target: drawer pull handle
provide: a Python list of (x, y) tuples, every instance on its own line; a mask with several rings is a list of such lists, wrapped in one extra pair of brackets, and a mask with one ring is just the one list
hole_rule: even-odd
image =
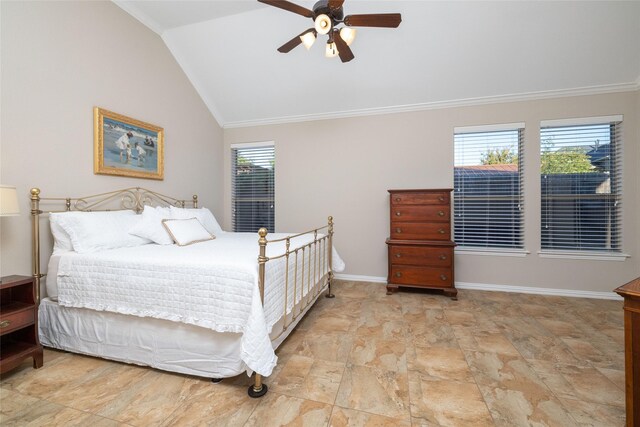
[(400, 202), (401, 200), (402, 199), (398, 197), (396, 198), (395, 199), (396, 202)]
[(396, 216), (401, 216), (401, 212), (396, 212)]
[(438, 200), (442, 202), (443, 201), (445, 200), (444, 195), (443, 197), (442, 195), (438, 197)]
[(438, 216), (443, 217), (445, 215), (444, 211), (439, 211), (438, 214)]
[(395, 275), (395, 277), (399, 277), (398, 278), (402, 276), (402, 273), (400, 272), (396, 272)]
[(442, 281), (446, 281), (447, 280), (447, 276), (443, 274), (440, 276), (440, 278)]
[(445, 230), (441, 228), (441, 229), (438, 230), (438, 233), (441, 234), (445, 234)]
[(445, 255), (440, 255), (440, 260), (446, 260), (447, 258), (447, 256)]
[(396, 233), (401, 233), (402, 232), (401, 228), (396, 228)]
[(401, 258), (401, 254), (399, 253), (397, 253), (395, 254), (396, 258)]
[(9, 320), (4, 320), (0, 322), (0, 328), (4, 328), (8, 327), (11, 323), (11, 321)]

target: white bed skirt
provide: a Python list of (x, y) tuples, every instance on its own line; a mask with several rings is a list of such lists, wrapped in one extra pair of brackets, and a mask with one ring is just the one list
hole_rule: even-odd
[[(39, 306), (39, 335), (41, 344), (48, 347), (129, 363), (152, 367), (163, 370), (202, 377), (215, 378), (223, 378), (235, 376), (244, 372), (252, 373), (240, 357), (241, 333), (223, 333), (196, 326), (160, 319), (131, 316), (116, 313), (79, 308), (64, 307), (45, 297)], [(274, 350), (280, 345), (303, 316), (299, 315), (283, 334), (272, 342)], [(282, 327), (282, 320), (273, 327), (272, 337), (277, 336)], [(318, 296), (322, 296), (325, 292), (320, 292)], [(307, 310), (314, 304), (309, 304)]]

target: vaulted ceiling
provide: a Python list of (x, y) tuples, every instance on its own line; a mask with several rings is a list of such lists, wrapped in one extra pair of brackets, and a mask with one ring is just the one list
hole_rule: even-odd
[[(278, 47), (312, 25), (311, 19), (250, 0), (176, 1), (113, 1), (161, 36), (219, 123), (231, 127), (358, 115), (379, 112), (406, 111), (436, 107), (564, 95), (609, 92), (638, 89), (640, 85), (640, 2), (590, 1), (557, 2), (507, 1), (385, 1), (345, 0), (345, 14), (400, 12), (403, 21), (398, 29), (359, 28), (352, 49), (356, 58), (347, 64), (324, 56), (324, 40), (321, 35), (309, 52), (301, 45), (287, 54), (276, 52)], [(310, 10), (315, 2), (308, 0), (292, 0)]]

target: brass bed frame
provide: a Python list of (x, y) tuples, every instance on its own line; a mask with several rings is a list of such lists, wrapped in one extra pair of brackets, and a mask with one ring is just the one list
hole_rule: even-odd
[[(331, 291), (331, 285), (333, 280), (332, 259), (333, 217), (329, 216), (327, 225), (304, 232), (277, 239), (267, 240), (268, 231), (265, 227), (258, 230), (259, 255), (257, 259), (259, 270), (259, 288), (261, 300), (264, 306), (265, 275), (266, 263), (271, 260), (285, 258), (285, 278), (284, 309), (282, 329), (271, 341), (278, 339), (287, 329), (317, 298), (325, 286), (328, 290), (324, 297), (331, 298), (335, 296)], [(110, 208), (133, 210), (140, 214), (145, 205), (156, 206), (174, 206), (182, 208), (189, 207), (198, 208), (198, 195), (193, 195), (191, 200), (174, 198), (138, 186), (125, 189), (77, 198), (40, 198), (40, 188), (33, 188), (30, 191), (32, 228), (32, 265), (36, 288), (36, 301), (40, 303), (40, 280), (47, 275), (41, 273), (40, 256), (40, 216), (44, 214), (71, 211), (104, 211)], [(261, 375), (256, 372), (253, 385), (249, 386), (248, 393), (250, 397), (260, 397), (267, 393), (268, 387), (263, 383)], [(288, 292), (290, 283), (289, 272), (291, 255), (294, 259), (293, 304), (289, 321), (287, 313)], [(278, 256), (266, 257), (268, 243), (285, 242), (286, 251)], [(313, 233), (313, 241), (294, 249), (290, 248), (291, 239)], [(41, 203), (60, 204), (64, 202), (65, 209), (41, 211)], [(296, 297), (299, 288), (301, 293), (299, 311), (295, 313)], [(302, 267), (300, 284), (298, 282), (298, 265), (300, 261)], [(304, 302), (302, 296), (303, 289), (308, 290)], [(327, 229), (326, 234), (318, 237), (318, 232)], [(312, 252), (315, 252), (312, 271)], [(305, 273), (305, 266), (307, 261), (308, 267)]]

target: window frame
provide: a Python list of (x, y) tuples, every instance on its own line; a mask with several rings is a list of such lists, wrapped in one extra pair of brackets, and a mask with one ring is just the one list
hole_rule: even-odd
[[(539, 215), (540, 223), (539, 235), (540, 241), (540, 248), (537, 253), (542, 258), (552, 258), (582, 260), (623, 261), (630, 256), (623, 251), (623, 228), (624, 224), (623, 211), (624, 188), (623, 177), (623, 155), (624, 141), (622, 128), (623, 124), (623, 115), (613, 115), (611, 116), (604, 116), (546, 120), (540, 121), (540, 134), (538, 150), (540, 157), (539, 167), (540, 191)], [(613, 161), (611, 166), (616, 168), (611, 174), (617, 193), (612, 192), (602, 199), (613, 198), (619, 211), (614, 214), (616, 218), (616, 238), (618, 242), (618, 248), (610, 250), (604, 249), (600, 250), (596, 248), (591, 249), (569, 248), (565, 249), (544, 247), (543, 232), (545, 225), (543, 220), (545, 197), (542, 184), (543, 175), (542, 171), (543, 129), (591, 126), (593, 125), (605, 125), (618, 127), (610, 134), (613, 139), (608, 143), (615, 144), (614, 151), (616, 157)], [(573, 196), (581, 196), (577, 194)]]
[(454, 188), (452, 208), (453, 212), (452, 218), (453, 222), (452, 225), (455, 237), (457, 198), (455, 177), (456, 159), (456, 136), (464, 134), (485, 133), (512, 131), (518, 131), (518, 145), (517, 149), (518, 161), (518, 183), (519, 193), (515, 195), (516, 201), (518, 205), (519, 215), (518, 233), (519, 235), (518, 242), (512, 246), (475, 246), (457, 242), (456, 253), (468, 255), (503, 256), (510, 257), (523, 257), (530, 253), (526, 250), (525, 241), (525, 203), (524, 176), (526, 164), (525, 153), (525, 122), (511, 123), (473, 126), (455, 127), (453, 132), (454, 162)]
[[(231, 168), (230, 200), (231, 228), (233, 232), (257, 232), (259, 228), (263, 227), (267, 228), (269, 233), (276, 232), (275, 228), (276, 214), (275, 215), (276, 203), (275, 191), (276, 183), (276, 149), (274, 141), (262, 141), (258, 142), (238, 143), (230, 144), (230, 164)], [(236, 186), (237, 168), (237, 158), (238, 150), (263, 150), (271, 147), (273, 151), (272, 161), (273, 159), (273, 173), (272, 184), (268, 192), (272, 206), (270, 215), (272, 224), (265, 224), (260, 226), (255, 229), (244, 229), (241, 224), (236, 222), (237, 216), (236, 212), (237, 190)]]

